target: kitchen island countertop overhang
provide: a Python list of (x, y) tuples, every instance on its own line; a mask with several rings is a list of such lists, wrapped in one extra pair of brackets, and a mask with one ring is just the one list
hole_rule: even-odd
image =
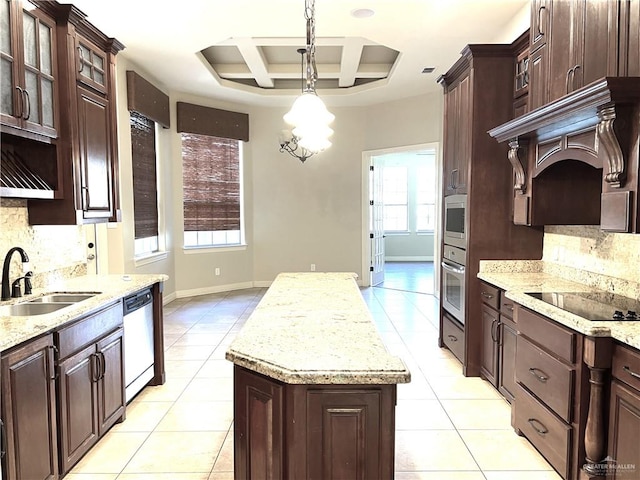
[(283, 273), (279, 275), (227, 350), (226, 358), (235, 364), (277, 380), (291, 384), (388, 384), (409, 383), (411, 374), (402, 360), (387, 351), (358, 288), (353, 273), (306, 273)]

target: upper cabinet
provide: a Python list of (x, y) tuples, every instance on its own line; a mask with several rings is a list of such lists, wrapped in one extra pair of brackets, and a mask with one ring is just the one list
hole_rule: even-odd
[(467, 173), (471, 152), (471, 121), (472, 117), (471, 90), (471, 82), (468, 72), (451, 85), (445, 85), (445, 118), (444, 141), (446, 146), (444, 150), (444, 170), (443, 177), (444, 183), (443, 187), (445, 195), (467, 193)]
[(40, 10), (34, 9), (32, 4), (14, 0), (1, 0), (0, 5), (0, 56), (1, 60), (0, 121), (4, 131), (23, 137), (34, 137), (41, 135), (50, 138), (57, 138), (58, 114), (56, 35), (55, 20)]
[(84, 14), (73, 6), (54, 2), (37, 1), (38, 8), (57, 20), (57, 34), (58, 64), (60, 73), (59, 94), (61, 109), (61, 118), (57, 148), (59, 188), (54, 201), (29, 200), (29, 223), (34, 224), (80, 224), (120, 220), (118, 180), (117, 137), (115, 103), (115, 59), (118, 52), (124, 48), (118, 41), (105, 35), (87, 22)]
[(531, 6), (528, 71), (528, 111), (514, 109), (514, 120), (490, 129), (489, 134), (498, 140), (509, 144), (508, 158), (514, 170), (514, 191), (513, 217), (516, 224), (540, 226), (547, 225), (599, 225), (605, 231), (640, 233), (640, 204), (638, 198), (640, 189), (638, 149), (640, 110), (640, 3), (636, 0), (605, 1), (593, 0), (533, 0)]

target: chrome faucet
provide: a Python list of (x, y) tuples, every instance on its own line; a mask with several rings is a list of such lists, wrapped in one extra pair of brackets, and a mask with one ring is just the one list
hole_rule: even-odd
[[(4, 260), (2, 279), (2, 291), (1, 300), (8, 300), (13, 297), (10, 291), (9, 270), (12, 256), (15, 251), (20, 253), (23, 264), (29, 262), (29, 259), (25, 251), (20, 247), (12, 247), (7, 253)], [(30, 290), (31, 285), (29, 279), (25, 277), (25, 284), (26, 290)], [(14, 296), (21, 296), (19, 286), (18, 284), (16, 292), (14, 281), (14, 293), (18, 294)], [(23, 278), (21, 277), (18, 281)]]

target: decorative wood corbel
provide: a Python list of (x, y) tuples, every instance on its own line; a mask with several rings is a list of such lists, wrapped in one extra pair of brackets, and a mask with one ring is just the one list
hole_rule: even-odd
[(529, 143), (525, 140), (520, 140), (517, 136), (509, 141), (509, 147), (508, 158), (512, 166), (515, 176), (514, 190), (522, 194), (524, 194), (526, 190), (526, 175), (522, 160), (519, 154), (520, 150), (523, 150), (526, 160), (526, 149)]
[(626, 175), (623, 154), (618, 139), (614, 130), (614, 122), (616, 118), (615, 106), (608, 106), (598, 111), (599, 122), (597, 126), (597, 132), (598, 150), (602, 146), (606, 160), (606, 165), (609, 171), (605, 173), (605, 180), (611, 187), (620, 188), (623, 184)]

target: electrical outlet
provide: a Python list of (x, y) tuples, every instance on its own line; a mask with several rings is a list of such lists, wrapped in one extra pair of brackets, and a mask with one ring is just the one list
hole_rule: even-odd
[(316, 270), (316, 266), (315, 264), (311, 264), (310, 269), (310, 271), (315, 272)]
[(218, 276), (219, 276), (221, 272), (220, 273), (220, 268), (215, 268), (215, 275)]

